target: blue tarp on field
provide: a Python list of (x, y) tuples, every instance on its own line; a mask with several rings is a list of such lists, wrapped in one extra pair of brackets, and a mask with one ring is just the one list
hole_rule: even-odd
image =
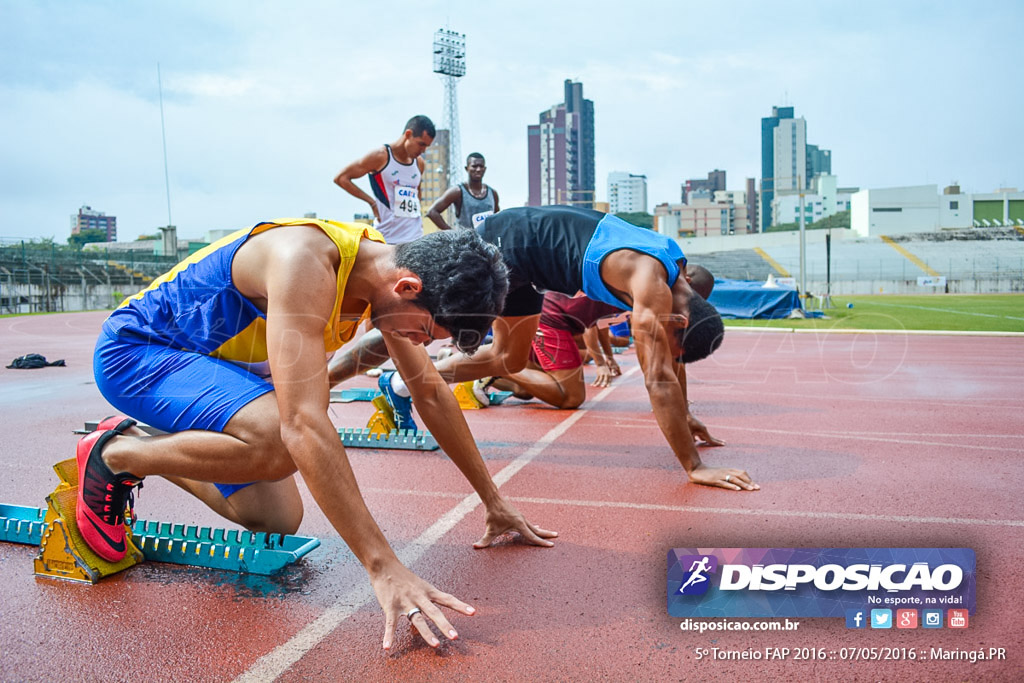
[(802, 307), (796, 290), (782, 287), (764, 287), (764, 281), (752, 281), (721, 279), (716, 278), (714, 288), (708, 300), (718, 311), (723, 318), (786, 318), (794, 310)]

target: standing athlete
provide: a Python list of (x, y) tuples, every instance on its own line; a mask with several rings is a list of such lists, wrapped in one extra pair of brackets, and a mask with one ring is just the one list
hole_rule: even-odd
[[(423, 153), (432, 143), (436, 134), (434, 124), (425, 115), (416, 115), (406, 123), (404, 132), (395, 142), (376, 148), (360, 159), (352, 162), (338, 173), (334, 180), (337, 185), (353, 196), (369, 204), (375, 218), (374, 226), (384, 237), (389, 244), (399, 244), (415, 240), (424, 233), (420, 205), (420, 185), (424, 169)], [(369, 175), (372, 197), (357, 186), (353, 180)]]
[(485, 159), (481, 154), (474, 152), (467, 157), (466, 171), (469, 181), (448, 189), (430, 208), (427, 215), (441, 230), (447, 230), (452, 228), (445, 220), (443, 214), (450, 205), (455, 207), (456, 227), (474, 229), (489, 216), (499, 211), (498, 196), (495, 190), (481, 181), (486, 171)]
[[(434, 124), (425, 115), (416, 115), (406, 123), (404, 133), (394, 142), (377, 148), (342, 169), (334, 179), (334, 183), (353, 196), (369, 204), (375, 218), (374, 225), (389, 244), (400, 244), (412, 241), (424, 235), (420, 199), (420, 189), (425, 163), (421, 156), (432, 143), (436, 135)], [(333, 382), (342, 381), (370, 368), (374, 368), (387, 360), (388, 350), (380, 332), (370, 329), (332, 363), (330, 372)], [(397, 428), (414, 430), (418, 427), (412, 419), (411, 408), (407, 411), (396, 410)], [(378, 383), (383, 392), (392, 398), (391, 384), (399, 377), (393, 371), (381, 374)], [(368, 174), (373, 197), (367, 194), (355, 184), (354, 180)]]

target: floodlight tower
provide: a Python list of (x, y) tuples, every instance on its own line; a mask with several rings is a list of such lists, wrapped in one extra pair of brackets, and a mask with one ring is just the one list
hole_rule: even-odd
[(444, 124), (449, 131), (448, 164), (448, 176), (449, 186), (454, 186), (461, 182), (462, 168), (459, 139), (457, 96), (457, 79), (465, 75), (466, 71), (465, 42), (465, 35), (446, 29), (440, 29), (434, 33), (433, 52), (433, 71), (441, 76), (445, 86)]

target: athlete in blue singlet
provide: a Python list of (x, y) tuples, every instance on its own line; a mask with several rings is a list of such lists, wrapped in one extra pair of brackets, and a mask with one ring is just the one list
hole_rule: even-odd
[(698, 438), (710, 445), (721, 445), (687, 409), (684, 364), (702, 359), (719, 347), (725, 329), (715, 309), (690, 287), (690, 277), (680, 270), (686, 266), (686, 258), (673, 240), (600, 212), (564, 206), (509, 208), (486, 219), (476, 231), (487, 241), (497, 246), (509, 270), (510, 288), (502, 314), (493, 327), (494, 342), (470, 358), (460, 353), (437, 363), (442, 377), (450, 383), (518, 373), (526, 366), (542, 310), (545, 290), (574, 295), (581, 292), (594, 299), (632, 312), (632, 329), (651, 401), (659, 426), (692, 482), (735, 490), (755, 490), (759, 488), (745, 471), (732, 468), (712, 468), (703, 464), (694, 443)]

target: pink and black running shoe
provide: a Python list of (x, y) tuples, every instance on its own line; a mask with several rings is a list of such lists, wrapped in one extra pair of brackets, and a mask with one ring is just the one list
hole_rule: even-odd
[(100, 423), (97, 430), (83, 437), (77, 445), (76, 453), (79, 481), (76, 518), (79, 530), (87, 544), (101, 557), (111, 562), (117, 562), (125, 556), (127, 550), (124, 526), (126, 509), (130, 511), (133, 504), (133, 490), (136, 485), (141, 486), (142, 478), (128, 473), (114, 474), (102, 460), (101, 451), (110, 440), (136, 424), (131, 418), (108, 418)]

